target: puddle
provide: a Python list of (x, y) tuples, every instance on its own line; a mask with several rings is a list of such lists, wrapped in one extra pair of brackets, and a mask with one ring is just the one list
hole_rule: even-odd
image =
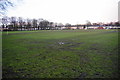
[[(62, 42), (59, 42), (57, 43), (61, 45), (66, 44), (75, 44), (74, 42), (64, 42), (60, 41)], [(77, 43), (77, 44), (81, 44), (82, 43)]]
[(78, 42), (80, 43), (74, 42), (67, 42), (59, 41), (61, 42), (57, 42), (57, 44), (61, 45), (68, 44), (65, 46), (70, 48), (71, 47), (76, 47), (84, 43), (82, 42)]
[(58, 42), (59, 46), (60, 45), (66, 44), (63, 42)]
[(83, 42), (79, 42), (67, 41), (57, 41), (49, 45), (50, 47), (48, 48), (59, 50), (65, 50), (70, 51), (74, 51), (74, 47), (78, 47), (83, 44), (85, 44)]

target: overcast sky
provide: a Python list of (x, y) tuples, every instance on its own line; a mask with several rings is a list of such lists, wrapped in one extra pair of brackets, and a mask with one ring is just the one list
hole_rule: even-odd
[(24, 0), (23, 2), (16, 7), (14, 8), (10, 8), (8, 11), (7, 15), (10, 16), (14, 16), (18, 17), (18, 16), (26, 18), (42, 18), (51, 21), (66, 24), (64, 23), (78, 24), (82, 23), (82, 24), (86, 22), (86, 20), (89, 20), (91, 22), (106, 22), (117, 21), (118, 19), (118, 1), (120, 0)]

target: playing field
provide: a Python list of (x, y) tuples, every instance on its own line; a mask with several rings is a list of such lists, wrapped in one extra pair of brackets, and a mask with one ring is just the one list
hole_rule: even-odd
[(21, 31), (3, 32), (2, 37), (2, 58), (3, 78), (117, 78), (118, 76), (118, 31), (116, 30), (42, 30), (38, 31)]

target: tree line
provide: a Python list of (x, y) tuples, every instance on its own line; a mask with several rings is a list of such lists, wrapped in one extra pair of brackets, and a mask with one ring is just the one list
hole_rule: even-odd
[(16, 18), (18, 17), (6, 17), (8, 16), (1, 18), (2, 26), (3, 29), (6, 30), (4, 29), (9, 30), (22, 30), (20, 31), (25, 30), (40, 30), (53, 29), (53, 27), (57, 26), (57, 24), (55, 25), (56, 24), (52, 24), (54, 23), (47, 20), (41, 19), (24, 19), (21, 17)]
[(30, 18), (25, 19), (21, 17), (9, 17), (5, 16), (1, 18), (0, 17), (1, 21), (1, 26), (4, 31), (8, 30), (9, 31), (15, 31), (20, 30), (18, 31), (22, 30), (20, 31), (25, 30), (46, 30), (61, 29), (63, 27), (65, 27), (65, 29), (70, 29), (70, 27), (77, 27), (78, 30), (80, 26), (86, 27), (93, 26), (101, 26), (99, 25), (106, 26), (120, 26), (120, 23), (118, 22), (112, 22), (105, 24), (100, 22), (98, 23), (92, 23), (89, 21), (85, 22), (87, 23), (83, 25), (80, 24), (72, 25), (70, 23), (66, 23), (64, 26), (62, 23), (57, 23), (51, 22), (47, 20), (41, 18), (37, 19), (28, 19)]

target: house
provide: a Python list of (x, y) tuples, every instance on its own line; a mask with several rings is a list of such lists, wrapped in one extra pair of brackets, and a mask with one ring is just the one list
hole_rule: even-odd
[(104, 29), (104, 27), (99, 27), (96, 29)]

